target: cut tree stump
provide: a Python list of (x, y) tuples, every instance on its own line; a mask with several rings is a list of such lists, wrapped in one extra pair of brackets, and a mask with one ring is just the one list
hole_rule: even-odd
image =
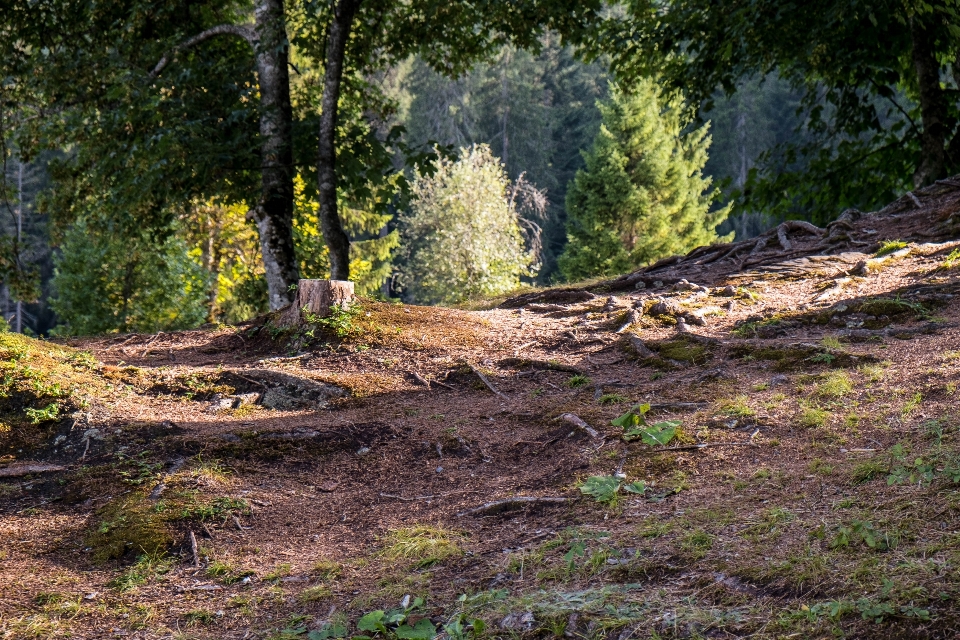
[(346, 307), (354, 300), (354, 283), (350, 281), (307, 279), (300, 279), (298, 286), (296, 300), (288, 309), (284, 317), (284, 324), (301, 324), (304, 310), (319, 317), (329, 317), (334, 306)]

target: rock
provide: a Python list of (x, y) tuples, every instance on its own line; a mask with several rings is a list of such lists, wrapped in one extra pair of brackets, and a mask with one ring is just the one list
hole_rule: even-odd
[(737, 295), (737, 289), (732, 285), (727, 285), (727, 286), (717, 291), (716, 294), (717, 295), (725, 297), (733, 297)]
[(866, 260), (861, 260), (852, 268), (848, 271), (848, 275), (855, 276), (865, 276), (869, 274), (869, 271)]
[(633, 325), (638, 323), (641, 318), (641, 314), (637, 309), (633, 309), (628, 312), (627, 317), (625, 324), (618, 329), (616, 333), (623, 333)]
[(684, 314), (683, 318), (687, 323), (698, 326), (705, 326), (706, 322), (704, 318), (701, 314), (695, 312)]
[(501, 620), (499, 625), (501, 629), (519, 631), (532, 629), (535, 622), (534, 614), (530, 611), (521, 613), (520, 612), (510, 613)]
[(675, 315), (681, 311), (680, 307), (676, 303), (671, 300), (660, 299), (652, 305), (648, 311), (648, 315), (657, 316), (670, 316)]
[(208, 413), (216, 413), (233, 408), (235, 400), (232, 396), (222, 396), (218, 393), (211, 402), (209, 408), (207, 409)]
[(646, 288), (647, 286), (646, 282), (642, 280), (640, 280), (634, 286), (635, 290), (641, 290)]
[(690, 330), (685, 321), (683, 317), (679, 317), (677, 320), (676, 329), (678, 333), (689, 333)]
[(785, 384), (789, 383), (789, 379), (787, 376), (780, 374), (773, 376), (770, 381), (769, 384), (770, 387), (774, 387), (781, 384)]
[(253, 371), (244, 371), (244, 376), (260, 382), (266, 388), (258, 402), (265, 407), (279, 410), (320, 409), (326, 407), (330, 400), (347, 394), (346, 390), (338, 386), (280, 372), (263, 370)]
[(260, 400), (261, 394), (254, 392), (249, 393), (237, 394), (231, 397), (234, 399), (234, 408), (237, 408), (255, 404)]
[(562, 311), (567, 311), (569, 307), (557, 304), (551, 304), (531, 303), (522, 308), (525, 310), (538, 313), (542, 313)]
[(654, 352), (646, 346), (644, 342), (636, 335), (630, 335), (629, 340), (631, 345), (639, 357), (644, 358), (651, 358), (657, 356)]

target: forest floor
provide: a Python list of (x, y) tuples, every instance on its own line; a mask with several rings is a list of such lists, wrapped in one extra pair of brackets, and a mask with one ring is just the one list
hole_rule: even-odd
[(280, 330), (264, 318), (245, 326), (45, 342), (0, 333), (0, 599), (0, 638), (331, 638), (363, 636), (415, 640), (435, 637), (700, 638), (953, 638), (960, 634), (960, 260), (960, 183), (946, 181), (870, 214), (849, 213), (824, 232), (791, 225), (748, 243), (703, 249), (624, 277), (579, 288), (548, 289), (459, 310), (365, 301), (326, 325)]

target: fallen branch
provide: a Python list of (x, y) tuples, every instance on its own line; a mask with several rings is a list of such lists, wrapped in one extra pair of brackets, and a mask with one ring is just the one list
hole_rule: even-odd
[(417, 382), (426, 387), (430, 390), (431, 383), (416, 372), (410, 372), (410, 374)]
[(473, 372), (485, 385), (490, 390), (498, 396), (506, 400), (506, 396), (496, 389), (485, 375), (474, 366), (468, 363), (468, 365)]
[(572, 499), (565, 497), (534, 497), (520, 496), (486, 503), (475, 508), (464, 511), (457, 514), (458, 518), (469, 515), (475, 516), (482, 515), (495, 515), (509, 510), (521, 508), (526, 505), (547, 504), (559, 504), (568, 502)]
[(912, 191), (905, 194), (911, 201), (917, 209), (922, 209), (922, 203)]
[(570, 413), (565, 413), (560, 416), (559, 419), (574, 426), (576, 428), (585, 432), (593, 438), (597, 438), (602, 437), (600, 433), (591, 427), (577, 415)]
[(379, 493), (380, 497), (395, 499), (407, 502), (411, 501), (428, 500), (436, 499), (437, 495), (420, 496), (407, 498), (402, 496), (383, 493)]
[(193, 562), (195, 567), (200, 567), (200, 562), (198, 552), (198, 547), (196, 537), (193, 531), (190, 529), (189, 535), (189, 539), (190, 543)]
[(698, 450), (710, 447), (733, 446), (759, 446), (752, 442), (719, 442), (715, 443), (703, 443), (692, 445), (686, 445), (649, 450), (638, 452), (639, 453), (656, 453), (676, 451)]

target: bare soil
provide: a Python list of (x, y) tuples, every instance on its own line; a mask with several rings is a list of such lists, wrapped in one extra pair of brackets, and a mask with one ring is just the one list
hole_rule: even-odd
[[(960, 261), (954, 225), (960, 206), (960, 182), (945, 181), (874, 213), (847, 215), (847, 222), (819, 235), (793, 228), (781, 239), (714, 248), (588, 287), (528, 292), (487, 310), (457, 310), (365, 301), (340, 337), (323, 328), (276, 331), (266, 318), (242, 327), (71, 340), (61, 345), (63, 362), (89, 351), (96, 363), (76, 372), (68, 409), (54, 422), (0, 434), (0, 637), (303, 638), (339, 622), (352, 634), (361, 615), (424, 598), (409, 620), (428, 619), (441, 631), (454, 620), (483, 619), (486, 628), (464, 632), (478, 637), (687, 638), (952, 638), (960, 634), (960, 416), (956, 409), (960, 356)], [(611, 421), (640, 403), (650, 403), (649, 422), (679, 420), (676, 437), (663, 446), (625, 439)], [(621, 490), (612, 502), (600, 503), (578, 489), (592, 475), (646, 483), (642, 495)], [(525, 500), (468, 514), (484, 504), (520, 497), (567, 500)]]

